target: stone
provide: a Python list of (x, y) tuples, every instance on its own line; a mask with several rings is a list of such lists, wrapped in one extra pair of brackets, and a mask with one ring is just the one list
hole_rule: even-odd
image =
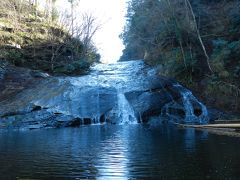
[(47, 73), (41, 72), (42, 71), (38, 71), (34, 70), (36, 71), (31, 71), (30, 73), (33, 77), (38, 78), (46, 78), (51, 76)]
[(88, 75), (76, 77), (52, 77), (41, 72), (8, 66), (4, 76), (1, 82), (2, 88), (0, 95), (0, 128), (13, 128), (28, 129), (70, 127), (77, 127), (84, 124), (89, 124), (93, 123), (98, 124), (107, 122), (112, 124), (127, 123), (148, 122), (152, 117), (156, 117), (169, 115), (184, 119), (186, 115), (183, 96), (184, 92), (187, 98), (193, 98), (186, 102), (193, 107), (194, 116), (201, 117), (203, 113), (201, 104), (195, 99), (187, 89), (177, 83), (175, 80), (164, 77), (158, 75), (154, 69), (146, 65), (141, 61), (129, 61), (116, 64), (105, 65), (101, 64), (96, 65)]

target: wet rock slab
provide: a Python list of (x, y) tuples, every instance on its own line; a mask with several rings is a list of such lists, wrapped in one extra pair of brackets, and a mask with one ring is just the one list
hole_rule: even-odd
[[(163, 107), (170, 103), (174, 104), (171, 108), (176, 108), (179, 112), (185, 108), (182, 93), (186, 89), (181, 86), (176, 86), (177, 82), (173, 80), (157, 75), (155, 70), (145, 64), (141, 61), (130, 61), (121, 63), (105, 65), (100, 63), (92, 68), (92, 72), (88, 75), (77, 77), (52, 77), (37, 71), (32, 71), (21, 68), (6, 66), (4, 71), (1, 76), (0, 111), (0, 128), (8, 128), (31, 129), (59, 127), (72, 127), (84, 124), (99, 123), (122, 123), (147, 122), (150, 118), (163, 115)], [(189, 103), (191, 104), (198, 104), (198, 100)], [(175, 116), (181, 117), (180, 113)], [(198, 106), (194, 105), (193, 109)], [(186, 91), (187, 94), (191, 95)]]

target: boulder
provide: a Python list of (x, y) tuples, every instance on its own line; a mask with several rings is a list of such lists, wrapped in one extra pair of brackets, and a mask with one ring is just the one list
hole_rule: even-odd
[(124, 123), (148, 122), (153, 117), (175, 118), (184, 122), (193, 122), (206, 123), (207, 121), (202, 121), (206, 114), (204, 107), (189, 91), (174, 80), (164, 77), (158, 75), (154, 69), (146, 65), (141, 61), (129, 61), (120, 63), (107, 65), (99, 64), (92, 68), (91, 73), (85, 76), (73, 77), (52, 77), (46, 74), (36, 71), (10, 66), (5, 67), (5, 71), (0, 83), (2, 90), (0, 94), (0, 127), (27, 129), (47, 128), (58, 127), (75, 127), (83, 124), (100, 123), (106, 122), (115, 124)]

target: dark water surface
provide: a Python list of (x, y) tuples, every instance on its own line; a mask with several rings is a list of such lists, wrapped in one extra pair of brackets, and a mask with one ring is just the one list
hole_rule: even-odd
[(96, 179), (200, 179), (240, 179), (240, 138), (235, 138), (215, 135), (202, 131), (196, 131), (192, 129), (179, 129), (166, 125), (154, 127), (141, 125), (103, 125), (87, 126), (79, 128), (56, 129), (15, 132), (0, 132), (0, 179)]

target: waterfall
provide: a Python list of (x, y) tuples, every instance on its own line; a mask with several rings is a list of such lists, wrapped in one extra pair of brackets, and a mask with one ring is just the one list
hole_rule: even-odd
[(129, 103), (124, 94), (120, 92), (119, 91), (117, 95), (118, 103), (118, 117), (120, 121), (120, 124), (136, 124), (137, 122), (137, 117), (136, 119), (134, 111), (132, 107)]
[(96, 115), (94, 119), (94, 124), (100, 124), (100, 115), (101, 117), (100, 110), (100, 96), (99, 91), (99, 87), (98, 85), (97, 92), (97, 97), (96, 104), (97, 108), (96, 106), (97, 113), (97, 117)]
[(142, 61), (129, 61), (127, 62), (121, 62), (114, 64), (99, 64), (93, 67), (91, 72), (87, 75), (75, 77), (54, 77), (43, 79), (37, 84), (18, 93), (12, 98), (4, 99), (4, 103), (0, 103), (0, 127), (3, 122), (8, 122), (10, 117), (11, 122), (17, 122), (9, 125), (18, 127), (19, 118), (21, 119), (22, 127), (26, 127), (27, 122), (30, 128), (34, 124), (39, 124), (39, 127), (50, 127), (77, 126), (83, 124), (101, 124), (105, 123), (120, 124), (127, 124), (146, 123), (150, 121), (154, 118), (159, 117), (160, 122), (170, 120), (174, 120), (175, 122), (197, 124), (203, 124), (208, 123), (208, 113), (206, 107), (194, 97), (190, 91), (179, 84), (174, 80), (159, 75), (157, 70), (147, 65)]
[[(207, 109), (202, 103), (197, 100), (195, 96), (193, 96), (192, 92), (188, 90), (185, 92), (180, 92), (182, 96), (184, 111), (185, 109), (185, 121), (186, 123), (199, 122), (201, 124), (207, 123), (208, 121), (208, 113)], [(194, 112), (194, 108), (192, 103), (190, 101), (195, 102), (199, 105), (201, 110), (201, 113), (198, 117)]]
[(177, 89), (181, 96), (181, 100), (180, 102), (174, 101), (167, 104), (163, 107), (162, 111), (162, 115), (166, 115), (172, 119), (177, 120), (178, 122), (179, 114), (183, 114), (182, 117), (183, 115), (182, 121), (185, 123), (195, 123), (204, 124), (208, 123), (209, 120), (208, 113), (206, 106), (204, 105), (200, 102), (197, 99), (192, 93), (191, 91), (185, 88), (179, 84), (172, 85)]

